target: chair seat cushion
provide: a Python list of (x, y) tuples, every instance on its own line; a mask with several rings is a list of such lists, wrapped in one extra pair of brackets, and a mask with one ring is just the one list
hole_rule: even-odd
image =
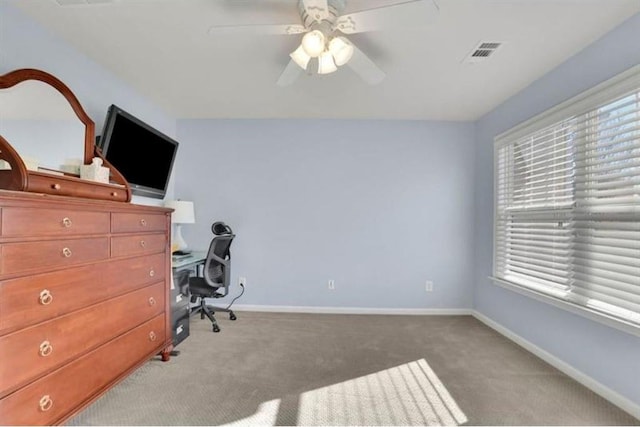
[(192, 295), (205, 297), (210, 298), (218, 298), (224, 296), (216, 291), (220, 288), (216, 287), (209, 286), (203, 278), (199, 277), (189, 277), (189, 289)]

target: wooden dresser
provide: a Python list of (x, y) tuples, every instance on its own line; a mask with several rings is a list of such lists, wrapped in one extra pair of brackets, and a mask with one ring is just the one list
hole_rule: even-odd
[(113, 202), (0, 190), (0, 425), (60, 425), (156, 354), (167, 360), (171, 347), (169, 310), (170, 274), (170, 209)]

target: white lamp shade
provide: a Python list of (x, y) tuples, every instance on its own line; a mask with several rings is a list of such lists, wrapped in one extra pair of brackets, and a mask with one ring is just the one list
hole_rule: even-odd
[(290, 56), (294, 62), (304, 70), (306, 70), (309, 62), (311, 58), (305, 51), (301, 44), (295, 51), (290, 54)]
[(333, 56), (335, 64), (338, 66), (341, 66), (347, 63), (352, 57), (354, 52), (354, 48), (350, 41), (344, 37), (334, 37), (329, 44), (329, 50)]
[(308, 32), (303, 36), (301, 45), (306, 53), (311, 57), (315, 58), (319, 56), (323, 53), (325, 49), (326, 39), (324, 35), (321, 31), (317, 30), (312, 31)]
[(174, 211), (172, 214), (172, 223), (184, 224), (188, 224), (195, 223), (194, 203), (190, 201), (174, 200), (165, 202), (165, 206), (174, 209)]
[(331, 52), (325, 51), (318, 59), (318, 74), (326, 74), (334, 72), (337, 70), (336, 64), (334, 62)]

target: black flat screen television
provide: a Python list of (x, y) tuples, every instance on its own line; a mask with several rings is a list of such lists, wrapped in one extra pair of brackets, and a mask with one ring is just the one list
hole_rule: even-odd
[(108, 110), (102, 134), (97, 143), (104, 156), (125, 178), (129, 182), (133, 194), (148, 197), (161, 199), (165, 196), (173, 165), (178, 149), (178, 142), (171, 138), (115, 105), (111, 105)]

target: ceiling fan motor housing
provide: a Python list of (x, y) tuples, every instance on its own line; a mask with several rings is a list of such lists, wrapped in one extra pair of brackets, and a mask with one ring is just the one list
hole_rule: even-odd
[[(316, 8), (307, 8), (302, 0), (299, 0), (299, 10), (302, 22), (306, 28), (315, 29), (319, 29), (328, 36), (332, 31), (332, 28), (338, 18), (343, 12), (345, 5), (345, 0), (330, 0), (327, 2), (328, 8), (328, 12), (327, 17), (322, 9), (314, 10)], [(317, 28), (321, 26), (323, 28)], [(329, 30), (326, 33), (325, 30)]]

